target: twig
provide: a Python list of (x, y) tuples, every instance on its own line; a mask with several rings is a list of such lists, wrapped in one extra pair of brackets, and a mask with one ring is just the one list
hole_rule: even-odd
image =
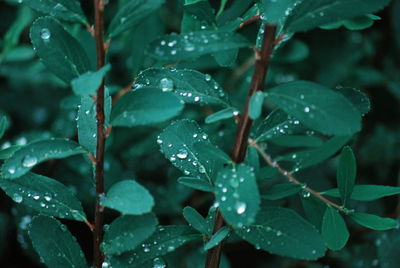
[[(250, 100), (253, 94), (264, 89), (265, 78), (269, 65), (270, 59), (273, 49), (275, 35), (276, 29), (276, 25), (271, 25), (267, 24), (265, 27), (261, 51), (257, 51), (257, 54), (261, 56), (256, 58), (256, 63), (251, 85), (245, 107), (240, 119), (234, 144), (231, 156), (232, 160), (238, 163), (242, 162), (245, 157), (245, 153), (248, 145), (247, 141), (252, 123), (248, 112)], [(222, 242), (219, 245), (209, 250), (207, 254), (207, 258), (205, 266), (207, 268), (218, 268), (219, 266), (222, 247)], [(215, 233), (224, 226), (224, 220), (221, 212), (217, 209), (213, 233)]]
[(256, 15), (254, 16), (253, 16), (242, 22), (237, 29), (238, 30), (242, 29), (244, 27), (257, 21), (261, 19), (261, 16), (260, 15)]
[[(301, 186), (305, 185), (299, 181), (294, 177), (292, 173), (282, 168), (277, 162), (273, 160), (271, 156), (266, 153), (259, 145), (255, 140), (249, 139), (249, 145), (255, 148), (260, 154), (263, 159), (271, 166), (277, 169), (279, 173), (286, 177), (289, 181), (290, 182), (299, 185), (303, 185)], [(337, 204), (331, 201), (324, 197), (318, 192), (314, 190), (309, 187), (305, 186), (303, 189), (316, 197), (326, 204), (336, 208), (337, 209), (346, 213), (347, 211), (344, 207)]]
[[(100, 246), (103, 236), (103, 212), (104, 208), (100, 203), (100, 197), (104, 195), (104, 167), (105, 135), (105, 131), (104, 126), (105, 122), (104, 105), (104, 78), (101, 84), (97, 91), (96, 102), (97, 135), (96, 158), (96, 168), (95, 172), (96, 192), (97, 196), (95, 208), (95, 218), (93, 232), (93, 266), (99, 268), (101, 267), (104, 259), (104, 255), (101, 251)], [(95, 14), (95, 37), (97, 52), (97, 69), (102, 68), (105, 64), (105, 53), (106, 53), (104, 41), (104, 2), (101, 0), (94, 0)]]

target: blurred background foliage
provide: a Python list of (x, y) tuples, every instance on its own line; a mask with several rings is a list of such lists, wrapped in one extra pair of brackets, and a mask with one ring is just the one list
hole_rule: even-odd
[[(360, 89), (369, 95), (373, 110), (365, 117), (362, 131), (357, 137), (353, 146), (358, 162), (357, 184), (381, 184), (397, 186), (399, 177), (400, 143), (400, 1), (396, 0), (369, 22), (350, 22), (332, 26), (330, 30), (319, 29), (297, 35), (274, 56), (267, 83), (267, 87), (298, 79), (315, 81), (329, 87), (348, 86)], [(40, 14), (14, 0), (2, 0), (0, 4), (0, 113), (6, 115), (7, 130), (0, 143), (1, 150), (47, 137), (61, 137), (76, 138), (76, 119), (79, 99), (73, 95), (70, 87), (48, 71), (35, 54), (29, 41), (29, 26)], [(192, 191), (176, 182), (181, 173), (168, 164), (158, 149), (156, 138), (167, 123), (149, 127), (115, 130), (107, 141), (106, 169), (106, 186), (123, 179), (136, 178), (151, 191), (156, 200), (155, 211), (163, 225), (184, 222), (181, 214), (183, 206), (190, 205), (205, 213), (212, 201), (211, 196)], [(349, 224), (352, 234), (348, 247), (338, 252), (330, 252), (325, 258), (313, 263), (303, 262), (270, 255), (266, 252), (258, 251), (244, 242), (236, 243), (234, 236), (224, 248), (224, 259), (221, 267), (379, 267), (386, 268), (397, 267), (400, 262), (400, 230), (374, 232)], [(112, 68), (107, 77), (107, 85), (111, 95), (130, 85), (140, 71), (146, 68), (164, 64), (145, 57), (146, 47), (153, 40), (167, 33), (180, 31), (184, 11), (182, 0), (168, 0), (159, 12), (150, 16), (137, 27), (115, 38), (111, 44), (108, 55)], [(1, 191), (0, 198), (0, 267), (41, 267), (27, 237), (26, 228), (34, 212), (13, 202)], [(192, 68), (212, 75), (229, 94), (234, 105), (240, 108), (247, 94), (252, 73), (249, 63), (254, 55), (251, 49), (241, 50), (236, 61), (222, 68), (213, 56), (205, 56), (194, 60), (176, 63), (176, 68)], [(62, 161), (52, 161), (39, 165), (35, 171), (57, 179), (72, 189), (83, 203), (91, 219), (94, 205), (94, 190), (90, 165), (83, 156), (75, 156)], [(316, 190), (324, 190), (334, 187), (337, 158), (301, 172), (298, 177)], [(215, 143), (228, 152), (233, 142), (235, 126), (231, 119), (217, 123), (203, 126)], [(177, 250), (168, 256), (170, 267), (203, 267), (204, 258), (196, 246)], [(368, 212), (395, 217), (400, 214), (397, 196), (368, 203)], [(95, 44), (88, 31), (79, 25), (69, 23), (68, 30), (81, 41), (95, 67)], [(91, 255), (91, 234), (83, 224), (63, 220), (77, 237), (87, 256)], [(207, 115), (213, 112), (213, 107), (198, 107), (187, 105), (182, 117), (192, 118), (203, 124)], [(127, 0), (110, 1), (106, 8), (106, 22), (109, 23), (121, 4)], [(226, 10), (246, 9), (252, 4), (252, 0), (228, 1)], [(240, 31), (251, 41), (256, 38), (259, 25), (255, 23)], [(89, 19), (93, 18), (91, 1), (81, 1), (82, 7)], [(300, 196), (293, 196), (285, 201), (294, 209), (301, 207)], [(354, 203), (350, 205), (360, 211), (367, 210), (365, 203)], [(213, 8), (218, 11), (220, 1), (210, 1)], [(116, 215), (108, 211), (107, 220), (111, 221)]]

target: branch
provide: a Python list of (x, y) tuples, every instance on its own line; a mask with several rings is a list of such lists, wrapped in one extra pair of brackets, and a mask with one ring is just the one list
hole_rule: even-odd
[[(93, 231), (93, 263), (94, 267), (101, 268), (104, 259), (104, 255), (101, 251), (100, 247), (103, 237), (103, 213), (104, 207), (100, 205), (100, 197), (104, 195), (104, 165), (105, 137), (104, 123), (105, 125), (104, 104), (104, 78), (101, 84), (97, 91), (96, 104), (97, 134), (96, 159), (95, 181), (96, 185), (96, 192), (97, 196), (95, 208), (95, 219)], [(104, 2), (101, 0), (94, 0), (95, 14), (95, 21), (94, 30), (97, 53), (97, 69), (102, 68), (105, 64), (105, 53), (106, 53), (104, 41)]]
[[(251, 85), (245, 107), (240, 119), (232, 152), (231, 157), (234, 162), (241, 163), (244, 159), (248, 143), (247, 142), (252, 122), (252, 121), (249, 117), (248, 111), (251, 97), (258, 91), (262, 91), (264, 88), (265, 79), (273, 49), (276, 29), (276, 26), (267, 24), (265, 27), (261, 51), (256, 51), (256, 63)], [(207, 258), (205, 268), (219, 268), (219, 265), (222, 247), (222, 242), (219, 245), (209, 250), (207, 254)], [(224, 226), (224, 220), (222, 215), (218, 209), (216, 216), (213, 233), (215, 233)]]
[[(289, 182), (299, 185), (305, 185), (299, 181), (295, 178), (294, 177), (292, 173), (280, 167), (278, 163), (272, 159), (272, 157), (265, 152), (259, 145), (255, 140), (249, 139), (249, 145), (254, 147), (260, 154), (265, 161), (271, 166), (277, 169), (280, 174), (281, 174), (289, 180)], [(326, 204), (336, 208), (337, 209), (346, 213), (347, 211), (344, 207), (337, 204), (329, 200), (323, 196), (318, 192), (306, 186), (303, 189), (316, 197)]]

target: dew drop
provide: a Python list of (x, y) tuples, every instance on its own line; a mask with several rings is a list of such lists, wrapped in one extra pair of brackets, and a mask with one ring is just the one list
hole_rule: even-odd
[(245, 203), (241, 202), (237, 202), (235, 205), (235, 209), (238, 215), (239, 214), (243, 214), (245, 212), (246, 208), (247, 207)]
[(188, 155), (187, 150), (185, 149), (180, 149), (177, 155), (176, 156), (180, 159), (186, 159)]
[(36, 157), (34, 156), (27, 155), (23, 158), (22, 163), (22, 165), (27, 168), (32, 167), (37, 164), (38, 161)]
[(211, 76), (208, 74), (205, 75), (205, 80), (207, 81), (211, 81)]
[(40, 33), (41, 38), (45, 41), (48, 41), (49, 40), (51, 36), (51, 31), (50, 33), (49, 29), (45, 28), (43, 28)]
[(160, 86), (163, 92), (168, 92), (173, 90), (174, 84), (173, 80), (172, 80), (168, 78), (162, 78), (160, 81)]
[(9, 166), (8, 173), (13, 174), (15, 173), (16, 169), (14, 166), (11, 166), (10, 168)]
[(200, 100), (200, 97), (196, 96), (195, 98), (194, 96), (194, 101), (197, 102)]
[(14, 193), (12, 197), (13, 201), (17, 203), (21, 203), (23, 201), (23, 197), (20, 195), (16, 193)]
[(165, 262), (160, 258), (155, 258), (153, 261), (153, 268), (163, 268), (167, 267)]
[(204, 166), (200, 165), (198, 171), (202, 174), (206, 173), (206, 170)]
[(305, 190), (303, 190), (302, 193), (302, 197), (304, 198), (308, 198), (312, 195), (311, 194), (309, 191)]
[(310, 108), (309, 107), (305, 107), (304, 110), (304, 112), (308, 113), (309, 111), (310, 113)]
[(110, 266), (111, 265), (107, 262), (105, 261), (103, 262), (101, 267), (104, 268), (109, 268)]

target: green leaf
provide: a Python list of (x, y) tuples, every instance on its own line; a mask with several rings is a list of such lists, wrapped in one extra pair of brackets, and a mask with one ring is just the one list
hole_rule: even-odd
[(43, 17), (36, 20), (30, 28), (30, 38), (36, 52), (46, 67), (57, 76), (65, 82), (69, 84), (70, 81), (75, 78), (90, 70), (90, 61), (82, 46), (70, 33), (65, 30), (60, 22), (50, 17)]
[(283, 147), (318, 147), (323, 145), (323, 140), (320, 138), (316, 136), (311, 136), (291, 135), (288, 135), (284, 136), (279, 136), (269, 139), (269, 142)]
[(167, 35), (152, 42), (149, 48), (149, 55), (156, 59), (171, 62), (175, 62), (175, 61), (191, 59), (205, 55), (237, 48), (249, 47), (251, 45), (245, 38), (238, 34), (232, 32), (216, 30), (208, 30), (206, 31), (192, 32), (180, 35), (174, 34)]
[(155, 215), (151, 213), (139, 216), (125, 215), (121, 216), (116, 219), (105, 229), (105, 233), (103, 242), (101, 246), (104, 253), (107, 254), (120, 254), (129, 251), (133, 250), (140, 244), (145, 240), (151, 236), (155, 231), (158, 223), (157, 219)]
[(78, 22), (83, 24), (87, 24), (86, 18), (81, 8), (79, 1), (75, 0), (39, 0), (41, 1), (33, 0), (23, 0), (22, 3), (39, 12), (53, 17), (58, 19), (63, 20), (74, 22)]
[(184, 106), (182, 102), (174, 94), (167, 92), (163, 92), (155, 88), (141, 88), (141, 89), (129, 92), (116, 102), (111, 113), (111, 124), (114, 126), (122, 126), (129, 127), (153, 124), (162, 122), (172, 118), (179, 114), (182, 110)]
[(117, 268), (121, 268), (132, 267), (132, 263), (138, 265), (133, 267), (142, 267), (141, 264), (149, 260), (162, 256), (171, 252), (189, 242), (196, 240), (201, 240), (202, 236), (198, 232), (187, 226), (183, 225), (171, 225), (169, 226), (159, 226), (154, 234), (141, 245), (143, 246), (135, 250), (123, 254), (119, 256), (113, 255), (109, 256), (106, 260), (110, 265), (110, 267)]
[(316, 0), (312, 1), (302, 1), (295, 6), (287, 18), (285, 28), (285, 32), (292, 32), (307, 31), (319, 26), (340, 21), (345, 19), (349, 19), (358, 16), (376, 12), (383, 8), (390, 3), (390, 0), (383, 0), (379, 1), (373, 0)]
[(297, 81), (279, 85), (270, 90), (267, 94), (269, 100), (290, 115), (295, 117), (308, 127), (328, 135), (350, 135), (361, 130), (361, 116), (357, 109), (342, 95), (323, 86), (311, 82), (303, 81)]
[(140, 73), (136, 81), (135, 88), (139, 88), (149, 86), (159, 88), (163, 91), (172, 92), (178, 97), (186, 103), (201, 104), (212, 104), (226, 106), (230, 106), (229, 101), (224, 91), (220, 86), (210, 75), (201, 73), (195, 70), (185, 69), (155, 68), (150, 68)]
[(295, 194), (301, 191), (302, 187), (302, 186), (297, 184), (291, 183), (284, 183), (282, 184), (276, 184), (269, 188), (267, 192), (263, 195), (261, 197), (268, 200), (276, 200), (284, 198)]
[(315, 226), (318, 230), (321, 230), (323, 218), (324, 214), (326, 210), (326, 204), (321, 201), (321, 200), (316, 198), (315, 196), (310, 194), (310, 195), (306, 194), (308, 195), (301, 195), (301, 201), (305, 215), (309, 222)]
[(4, 190), (6, 194), (12, 198), (15, 203), (20, 203), (33, 209), (44, 215), (52, 216), (67, 219), (81, 221), (86, 221), (86, 216), (80, 202), (71, 190), (56, 180), (52, 179), (32, 173), (28, 173), (23, 176), (12, 180), (0, 179), (0, 188)]
[(219, 203), (221, 212), (228, 223), (236, 227), (241, 227), (253, 223), (260, 207), (260, 197), (255, 175), (254, 174), (251, 167), (241, 164), (236, 167), (226, 167), (218, 173), (216, 181), (216, 191), (215, 189), (216, 198)]
[(278, 172), (277, 168), (270, 166), (266, 166), (259, 170), (257, 177), (260, 179), (271, 179), (275, 177), (278, 173)]
[(209, 250), (221, 243), (230, 233), (230, 231), (229, 227), (225, 226), (224, 226), (215, 233), (211, 238), (204, 246), (204, 250)]
[(180, 177), (179, 179), (178, 177), (178, 182), (188, 187), (198, 190), (208, 192), (214, 192), (214, 187), (209, 183), (203, 180), (197, 179), (199, 178), (185, 177)]
[(226, 153), (216, 146), (210, 143), (205, 143), (202, 141), (198, 142), (195, 142), (193, 145), (194, 150), (199, 154), (206, 155), (208, 155), (210, 161), (214, 161), (220, 163), (226, 164), (230, 164), (234, 162), (231, 159)]
[(221, 110), (210, 115), (205, 118), (205, 123), (209, 124), (212, 123), (217, 122), (222, 120), (231, 118), (235, 116), (235, 114), (238, 114), (238, 111), (235, 109), (231, 108), (228, 108)]
[(34, 142), (22, 147), (13, 154), (11, 158), (7, 159), (1, 167), (1, 171), (3, 178), (12, 179), (22, 176), (39, 163), (51, 159), (61, 159), (69, 156), (86, 153), (86, 151), (78, 144), (72, 140), (51, 138), (50, 140), (41, 140)]
[(255, 92), (251, 97), (249, 107), (249, 117), (253, 120), (259, 119), (257, 118), (260, 117), (262, 111), (262, 107), (264, 100), (264, 94), (261, 92)]
[(351, 196), (354, 186), (356, 178), (356, 160), (352, 150), (349, 146), (345, 146), (342, 151), (339, 158), (339, 162), (337, 172), (337, 182), (342, 201), (344, 206), (346, 205)]
[(261, 13), (263, 16), (263, 20), (271, 24), (276, 24), (284, 20), (287, 15), (288, 11), (290, 11), (295, 4), (295, 1), (291, 0), (281, 0), (277, 1), (273, 0), (262, 0), (260, 5)]
[(133, 1), (128, 1), (122, 6), (120, 8), (117, 14), (113, 18), (108, 28), (107, 38), (110, 39), (120, 34), (125, 31), (133, 28), (143, 21), (150, 15), (161, 7), (165, 0), (131, 0)]
[[(393, 195), (400, 194), (400, 187), (387, 186), (379, 185), (355, 185), (353, 191), (351, 195), (351, 199), (353, 200), (362, 201), (371, 201), (379, 199), (384, 197)], [(323, 194), (329, 196), (336, 197), (340, 197), (339, 190), (335, 188), (324, 192)]]
[(346, 87), (340, 87), (336, 88), (336, 92), (337, 91), (343, 95), (355, 106), (362, 116), (363, 116), (369, 112), (371, 108), (371, 104), (369, 99), (367, 95), (363, 92), (354, 88)]
[(108, 63), (107, 65), (98, 70), (94, 72), (90, 71), (83, 74), (76, 78), (71, 81), (72, 88), (75, 94), (80, 96), (84, 96), (86, 97), (90, 95), (96, 96), (96, 91), (99, 87), (105, 75), (111, 68), (111, 67)]
[(183, 215), (185, 219), (189, 224), (192, 227), (198, 231), (202, 234), (211, 235), (208, 231), (207, 227), (207, 223), (203, 216), (200, 214), (193, 208), (189, 206), (188, 206), (183, 209)]
[(7, 116), (0, 115), (0, 139), (2, 138), (4, 134), (8, 127), (9, 123), (6, 117)]
[(148, 190), (139, 184), (135, 181), (131, 180), (125, 180), (116, 183), (110, 188), (106, 195), (104, 199), (100, 200), (101, 205), (113, 209), (117, 210), (123, 214), (138, 215), (144, 214), (150, 212), (154, 204), (154, 200)]
[(324, 242), (321, 236), (314, 227), (295, 212), (293, 210), (279, 207), (263, 207), (258, 214), (254, 224), (235, 230), (238, 235), (253, 245), (257, 248), (262, 249), (272, 254), (299, 259), (315, 260), (321, 257), (325, 254), (325, 250)]
[(304, 169), (322, 162), (328, 159), (341, 149), (344, 145), (348, 143), (351, 138), (350, 136), (337, 136), (333, 137), (327, 141), (321, 146), (316, 148), (310, 149), (305, 150), (292, 153), (277, 158), (278, 161), (288, 161), (295, 162), (294, 171)]
[(229, 50), (221, 51), (215, 54), (213, 54), (213, 56), (215, 60), (220, 66), (225, 67), (230, 67), (234, 66), (235, 63), (239, 52), (239, 49), (233, 49)]
[(390, 218), (385, 218), (370, 214), (364, 213), (355, 212), (355, 213), (350, 214), (351, 219), (352, 219), (359, 224), (365, 227), (376, 230), (380, 230), (380, 231), (392, 229), (397, 227), (398, 226), (398, 222), (394, 219)]
[(13, 155), (15, 151), (19, 150), (22, 147), (19, 145), (15, 145), (8, 147), (2, 150), (0, 150), (0, 160), (4, 160), (9, 158)]
[(336, 209), (330, 206), (328, 206), (323, 217), (322, 229), (321, 231), (328, 248), (334, 250), (340, 250), (345, 246), (347, 242), (349, 237), (349, 233), (345, 222), (342, 217)]
[(97, 142), (97, 129), (96, 110), (96, 106), (93, 99), (90, 97), (82, 97), (80, 105), (78, 109), (78, 116), (76, 121), (77, 123), (78, 135), (78, 139), (79, 143), (84, 147), (94, 156), (96, 152)]
[[(187, 176), (194, 177), (212, 184), (214, 178), (219, 168), (223, 167), (224, 161), (219, 161), (213, 157), (214, 161), (210, 161), (209, 153), (205, 154), (195, 149), (198, 148), (202, 145), (211, 147), (212, 145), (207, 135), (199, 126), (195, 121), (185, 119), (174, 122), (161, 133), (157, 142), (159, 143), (162, 152), (167, 159), (169, 159), (172, 164), (183, 172)], [(196, 142), (198, 145), (195, 146)]]
[(33, 246), (47, 267), (51, 268), (64, 267), (72, 267), (81, 268), (88, 267), (83, 253), (75, 237), (68, 231), (67, 227), (55, 219), (50, 217), (40, 216), (35, 216), (29, 225), (28, 230)]

